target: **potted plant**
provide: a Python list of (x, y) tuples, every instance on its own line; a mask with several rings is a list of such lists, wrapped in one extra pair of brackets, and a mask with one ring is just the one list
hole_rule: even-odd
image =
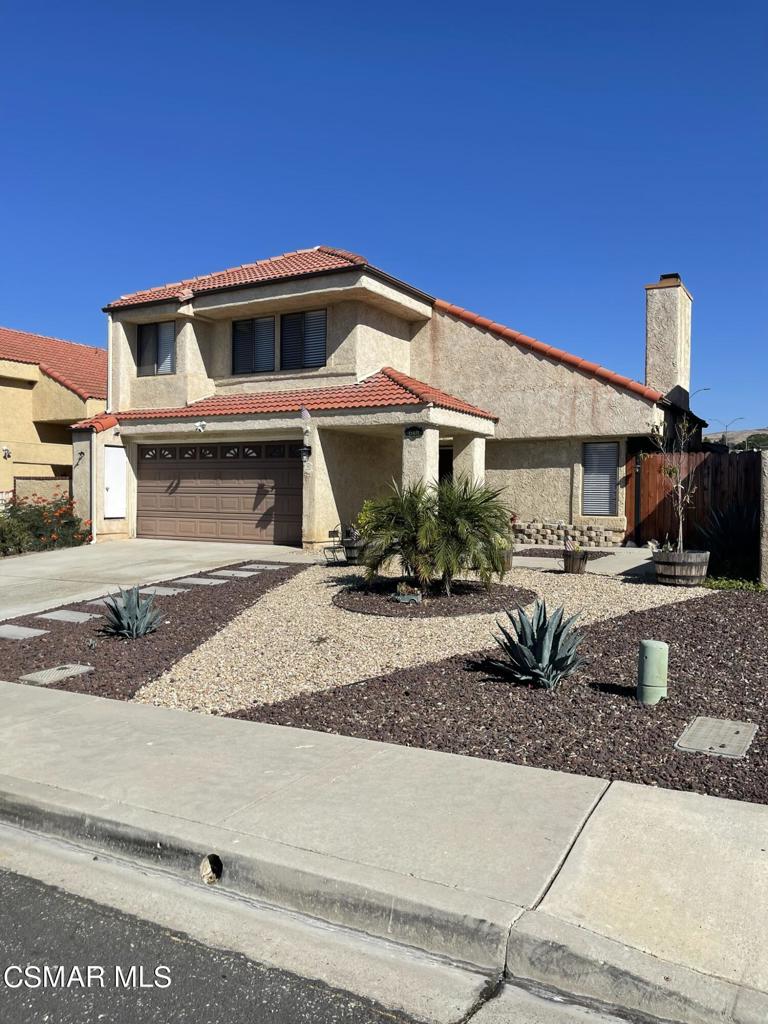
[(588, 558), (587, 551), (583, 550), (578, 543), (574, 543), (571, 539), (566, 539), (563, 553), (564, 571), (570, 574), (584, 574), (585, 572)]
[(668, 541), (660, 548), (652, 553), (658, 584), (690, 587), (703, 585), (706, 579), (709, 560), (709, 551), (686, 550), (684, 546), (685, 521), (688, 509), (692, 505), (696, 487), (690, 476), (685, 470), (690, 444), (696, 429), (687, 416), (683, 415), (676, 423), (672, 432), (665, 437), (657, 427), (651, 435), (656, 447), (663, 457), (662, 472), (671, 484), (670, 498), (677, 527), (677, 539), (674, 547)]
[(418, 587), (412, 586), (402, 581), (397, 584), (394, 600), (399, 603), (407, 604), (411, 603), (418, 604), (422, 603), (422, 592)]
[(360, 559), (362, 551), (364, 546), (362, 540), (361, 533), (355, 525), (345, 528), (342, 543), (345, 553), (347, 563), (351, 565), (357, 565)]

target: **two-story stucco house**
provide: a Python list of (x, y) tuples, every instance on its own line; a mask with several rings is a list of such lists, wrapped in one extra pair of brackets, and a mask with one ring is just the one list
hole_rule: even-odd
[(16, 496), (27, 497), (34, 493), (51, 497), (54, 493), (69, 492), (72, 469), (71, 425), (85, 416), (94, 416), (104, 410), (107, 391), (107, 353), (104, 349), (44, 336), (12, 328), (0, 327), (0, 501)]
[(365, 498), (382, 492), (390, 481), (434, 480), (451, 468), (502, 489), (521, 522), (562, 521), (590, 541), (621, 543), (625, 536), (624, 469), (627, 452), (688, 405), (691, 297), (676, 274), (647, 287), (646, 381), (641, 384), (429, 295), (343, 250), (321, 246), (123, 296), (108, 305), (110, 369), (107, 413), (77, 424), (75, 490), (82, 512), (94, 520), (96, 539), (115, 536), (256, 541), (317, 547), (327, 543), (328, 531), (354, 520)]

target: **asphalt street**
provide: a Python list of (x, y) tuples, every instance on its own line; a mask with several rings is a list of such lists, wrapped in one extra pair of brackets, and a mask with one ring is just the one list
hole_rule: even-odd
[(318, 983), (206, 946), (157, 925), (110, 909), (15, 873), (0, 870), (0, 1023), (9, 1024), (148, 1024), (346, 1024), (411, 1024), (410, 1019)]

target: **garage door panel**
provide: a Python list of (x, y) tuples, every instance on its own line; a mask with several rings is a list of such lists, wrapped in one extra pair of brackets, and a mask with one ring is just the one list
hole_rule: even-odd
[[(301, 540), (302, 470), (295, 442), (278, 442), (273, 445), (253, 444), (210, 446), (142, 446), (139, 450), (137, 513), (137, 532), (142, 536), (188, 539), (211, 539), (299, 544)], [(203, 448), (207, 452), (216, 451), (218, 458), (202, 455)], [(245, 452), (260, 452), (261, 457), (245, 456)], [(291, 452), (292, 458), (274, 456)], [(224, 457), (223, 452), (239, 454)]]

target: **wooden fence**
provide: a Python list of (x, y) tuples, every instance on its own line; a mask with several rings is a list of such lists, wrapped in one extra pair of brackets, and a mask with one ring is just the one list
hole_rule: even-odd
[(670, 457), (659, 453), (631, 455), (627, 461), (627, 488), (626, 495), (627, 537), (642, 545), (650, 540), (676, 542), (677, 526), (671, 499), (672, 482), (664, 470), (665, 460), (670, 459), (679, 466), (684, 477), (694, 488), (693, 500), (686, 517), (685, 543), (695, 545), (696, 526), (706, 523), (711, 509), (724, 509), (734, 503), (759, 509), (761, 498), (761, 452), (692, 452)]

